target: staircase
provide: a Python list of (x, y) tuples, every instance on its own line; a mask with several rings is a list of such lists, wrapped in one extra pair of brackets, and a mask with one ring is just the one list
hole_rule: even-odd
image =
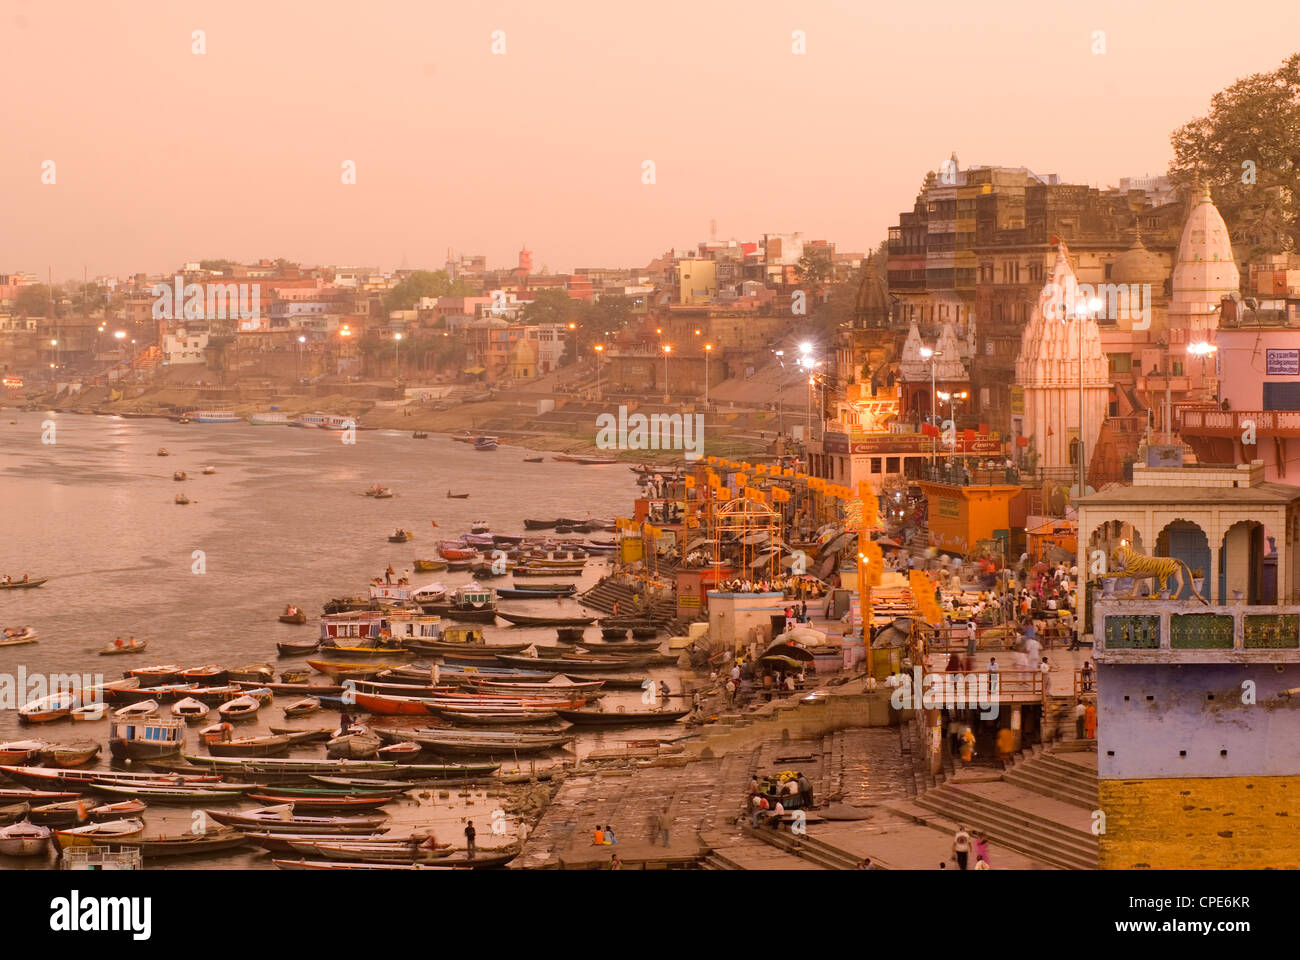
[(755, 830), (747, 825), (742, 829), (746, 836), (757, 839), (819, 867), (832, 870), (855, 870), (858, 861), (856, 857), (836, 847), (806, 835), (796, 835), (783, 830), (777, 830), (764, 826)]
[(634, 602), (635, 590), (606, 577), (578, 598), (583, 604), (607, 614), (612, 614), (614, 602), (619, 602), (620, 616), (644, 615), (649, 619), (667, 623), (677, 619), (676, 602), (670, 599), (653, 601), (648, 608), (638, 608)]
[(1085, 830), (1068, 826), (1035, 814), (1024, 812), (1008, 804), (993, 800), (956, 785), (946, 784), (926, 793), (912, 802), (946, 821), (943, 825), (931, 822), (932, 826), (946, 830), (961, 824), (982, 834), (994, 843), (1018, 852), (1035, 860), (1065, 869), (1094, 870), (1098, 868), (1098, 838)]
[(1091, 811), (1097, 809), (1099, 804), (1099, 788), (1097, 775), (1087, 768), (1059, 758), (1050, 753), (1040, 753), (1029, 759), (1016, 762), (1003, 776), (1004, 781)]

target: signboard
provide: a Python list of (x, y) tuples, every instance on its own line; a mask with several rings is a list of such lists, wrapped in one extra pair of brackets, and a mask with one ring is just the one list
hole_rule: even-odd
[(1010, 388), (1010, 411), (1012, 415), (1023, 415), (1025, 411), (1024, 402), (1024, 388), (1019, 385), (1012, 385)]
[[(872, 436), (857, 434), (851, 436), (841, 433), (827, 433), (822, 446), (827, 453), (862, 455), (915, 454), (928, 453), (933, 449), (940, 453), (952, 452), (954, 447), (922, 434), (883, 434)], [(968, 453), (1000, 453), (1003, 449), (1002, 441), (986, 436), (976, 436), (972, 438), (956, 437), (956, 450)]]
[(938, 498), (938, 516), (951, 519), (960, 519), (959, 505), (957, 500), (949, 498)]
[(1300, 376), (1300, 349), (1266, 349), (1266, 375), (1273, 376)]
[(1146, 449), (1146, 466), (1151, 467), (1183, 467), (1183, 447), (1176, 445), (1149, 445)]

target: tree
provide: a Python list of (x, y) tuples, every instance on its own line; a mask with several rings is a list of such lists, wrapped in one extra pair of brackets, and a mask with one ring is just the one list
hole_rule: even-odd
[(238, 261), (227, 259), (207, 259), (200, 261), (200, 268), (206, 271), (223, 272), (238, 264)]
[(15, 298), (15, 310), (20, 314), (26, 316), (52, 316), (51, 291), (49, 287), (43, 284), (34, 284), (20, 287)]
[(814, 248), (811, 252), (805, 252), (800, 258), (796, 267), (796, 273), (801, 283), (811, 288), (813, 292), (819, 291), (821, 287), (833, 275), (833, 266), (831, 256), (828, 250)]
[(439, 297), (451, 295), (452, 283), (445, 271), (438, 271), (415, 271), (399, 283), (389, 292), (384, 301), (384, 308), (386, 312), (412, 309), (419, 300), (425, 297)]
[(1208, 114), (1189, 121), (1171, 135), (1175, 158), (1169, 173), (1176, 183), (1187, 186), (1198, 180), (1213, 187), (1214, 198), (1235, 243), (1250, 245), (1250, 254), (1300, 248), (1300, 104), (1300, 54), (1293, 54), (1276, 71), (1246, 76), (1212, 97)]

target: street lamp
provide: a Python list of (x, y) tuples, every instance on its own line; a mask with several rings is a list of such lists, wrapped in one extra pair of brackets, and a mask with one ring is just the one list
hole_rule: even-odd
[(705, 358), (705, 392), (704, 399), (706, 410), (709, 404), (709, 359), (713, 348), (712, 344), (704, 344)]
[(295, 369), (296, 375), (295, 379), (301, 382), (301, 358), (302, 346), (306, 341), (305, 335), (299, 335), (297, 339), (298, 344)]
[(396, 332), (393, 336), (395, 347), (395, 380), (400, 381), (400, 362), (399, 351), (400, 343), (403, 337), (402, 333)]
[[(920, 351), (921, 357), (929, 361), (931, 369), (931, 391), (928, 401), (928, 417), (932, 426), (936, 426), (934, 422), (937, 418), (935, 414), (935, 397), (936, 393), (935, 370), (935, 360), (943, 353), (929, 347), (921, 346)], [(935, 465), (936, 445), (937, 441), (932, 437), (931, 469), (933, 473)]]
[(603, 357), (604, 344), (596, 344), (593, 348), (596, 353), (597, 389), (597, 399), (598, 403), (602, 399), (601, 378), (601, 361)]
[(1204, 341), (1197, 341), (1189, 344), (1186, 349), (1189, 354), (1200, 357), (1201, 363), (1201, 373), (1202, 389), (1206, 391), (1207, 398), (1209, 393), (1206, 381), (1205, 370), (1205, 365), (1207, 357), (1217, 352), (1217, 346)]
[(665, 374), (664, 375), (664, 388), (665, 392), (664, 397), (666, 403), (670, 398), (670, 394), (668, 380), (668, 358), (673, 346), (669, 344), (664, 344), (662, 348), (664, 355)]

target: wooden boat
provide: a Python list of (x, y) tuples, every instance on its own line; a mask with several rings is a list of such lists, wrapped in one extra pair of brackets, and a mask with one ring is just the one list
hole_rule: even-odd
[(528, 463), (539, 463), (544, 462), (545, 457), (533, 457), (531, 458), (524, 458), (523, 462)]
[(369, 679), (389, 669), (404, 665), (400, 663), (345, 663), (308, 659), (306, 664), (318, 672), (342, 681), (350, 679)]
[(334, 861), (317, 860), (272, 859), (278, 869), (289, 870), (328, 870), (335, 871), (344, 870), (348, 871), (357, 870), (361, 871), (382, 870), (430, 870), (455, 869), (450, 867), (442, 867), (417, 863), (407, 864), (395, 863), (338, 862)]
[(135, 703), (153, 699), (159, 703), (175, 701), (198, 692), (198, 685), (193, 683), (185, 684), (170, 684), (159, 686), (113, 689), (104, 690), (104, 699), (111, 702)]
[(280, 834), (312, 833), (332, 835), (345, 834), (370, 834), (376, 830), (384, 829), (387, 815), (379, 815), (352, 817), (328, 817), (298, 816), (291, 801), (281, 805), (234, 813), (211, 810), (205, 812), (207, 816), (221, 824), (251, 830)]
[(562, 746), (573, 738), (562, 735), (483, 731), (439, 730), (375, 730), (378, 734), (394, 741), (411, 740), (437, 753), (475, 755), (519, 755), (539, 753)]
[(48, 744), (40, 750), (38, 756), (43, 764), (57, 768), (79, 767), (91, 762), (101, 751), (100, 743), (93, 741), (80, 741), (66, 744)]
[(494, 451), (498, 448), (499, 444), (498, 438), (489, 436), (475, 437), (474, 446), (475, 451), (485, 452)]
[(397, 762), (408, 762), (416, 759), (423, 750), (420, 745), (412, 741), (403, 741), (380, 747), (377, 752), (378, 757), (383, 760), (391, 760)]
[(414, 431), (412, 437), (414, 439), (427, 439), (429, 434), (425, 431)]
[(350, 795), (328, 796), (288, 796), (270, 792), (248, 794), (248, 798), (262, 803), (273, 804), (292, 804), (296, 812), (305, 809), (347, 809), (354, 810), (375, 809), (395, 800), (397, 795), (392, 793), (380, 796), (356, 796)]
[(420, 559), (418, 558), (413, 561), (413, 567), (416, 572), (434, 572), (444, 570), (448, 567), (445, 561), (437, 559)]
[(376, 757), (382, 742), (378, 737), (369, 734), (356, 732), (349, 732), (328, 741), (326, 745), (326, 755), (333, 759), (365, 760)]
[(501, 662), (511, 666), (528, 667), (547, 666), (566, 672), (577, 670), (597, 672), (636, 669), (649, 665), (652, 658), (643, 656), (623, 658), (603, 657), (580, 657), (576, 656), (564, 657), (535, 658), (520, 655), (500, 654), (496, 658)]
[(112, 838), (90, 837), (92, 845), (136, 849), (145, 859), (177, 856), (186, 856), (223, 851), (247, 845), (248, 841), (242, 832), (228, 828), (221, 828), (197, 834), (187, 832), (171, 835), (118, 837)]
[(31, 807), (30, 803), (24, 801), (19, 803), (0, 805), (0, 825), (6, 825), (26, 818), (30, 811)]
[(307, 623), (307, 617), (304, 611), (295, 607), (293, 613), (285, 613), (278, 616), (279, 622), (298, 625)]
[(22, 764), (36, 759), (40, 752), (46, 745), (43, 741), (33, 740), (18, 740), (4, 743), (0, 743), (0, 764)]
[(284, 735), (289, 737), (290, 747), (316, 742), (325, 742), (332, 738), (335, 731), (330, 728), (321, 728), (310, 730), (269, 726), (270, 733)]
[(244, 682), (240, 684), (228, 684), (212, 687), (195, 687), (187, 691), (189, 695), (188, 699), (197, 700), (210, 707), (214, 707), (236, 698), (246, 693), (251, 695), (253, 690), (264, 690), (268, 688), (255, 686), (254, 684)]
[(489, 849), (477, 850), (474, 857), (470, 858), (462, 851), (459, 856), (448, 851), (426, 851), (415, 849), (410, 841), (404, 844), (370, 844), (363, 842), (349, 842), (341, 838), (338, 842), (319, 842), (312, 844), (293, 844), (301, 854), (330, 857), (335, 862), (357, 861), (372, 864), (389, 864), (422, 865), (427, 863), (445, 867), (456, 866), (479, 869), (503, 866), (519, 855), (519, 848), (514, 846), (497, 851)]
[(91, 785), (92, 791), (113, 796), (124, 796), (141, 798), (157, 803), (197, 804), (241, 800), (248, 790), (255, 789), (254, 785), (246, 784), (234, 785), (220, 784), (209, 787), (201, 786), (148, 786), (137, 784), (111, 784), (99, 782)]
[(368, 712), (381, 715), (414, 715), (421, 716), (426, 714), (424, 698), (371, 694), (358, 691), (354, 694), (357, 707)]
[(561, 462), (569, 462), (581, 465), (590, 465), (613, 464), (619, 461), (615, 458), (589, 457), (565, 455), (552, 456), (553, 460)]
[(5, 628), (0, 637), (0, 646), (13, 646), (30, 644), (38, 642), (37, 633), (31, 626), (20, 628)]
[[(39, 805), (80, 799), (80, 792), (71, 790), (60, 790), (56, 791), (35, 789), (15, 788), (0, 788), (0, 801), (13, 801)], [(8, 773), (12, 774), (12, 769)]]
[(360, 657), (391, 657), (405, 652), (402, 646), (382, 644), (377, 641), (368, 644), (356, 645), (333, 643), (323, 643), (319, 649), (320, 653), (327, 655), (347, 656), (354, 659)]
[(159, 719), (114, 721), (110, 727), (110, 752), (116, 760), (156, 759), (178, 754), (185, 744), (185, 721), (177, 719), (165, 720)]
[(56, 827), (73, 826), (87, 822), (89, 811), (97, 805), (96, 801), (87, 799), (78, 795), (76, 798), (31, 807), (28, 815), (30, 822), (40, 825)]
[(115, 643), (105, 646), (98, 651), (98, 655), (120, 655), (144, 652), (148, 645), (148, 639), (136, 639), (132, 638), (131, 640), (123, 641), (120, 646)]
[(486, 677), (466, 676), (461, 682), (468, 688), (476, 690), (480, 693), (514, 697), (563, 696), (571, 696), (576, 693), (594, 693), (603, 686), (603, 681), (598, 680), (584, 681), (575, 681), (563, 675), (558, 675), (545, 682), (514, 682), (507, 680), (499, 680)]
[(232, 682), (238, 681), (260, 683), (267, 683), (273, 679), (275, 671), (269, 663), (255, 663), (229, 669), (227, 673), (228, 680)]
[(289, 684), (307, 683), (312, 675), (310, 670), (289, 670), (280, 672), (280, 683)]
[(156, 664), (148, 666), (133, 668), (124, 672), (123, 677), (139, 679), (141, 687), (171, 685), (182, 683), (181, 674), (184, 668), (176, 664)]
[(205, 475), (212, 475), (216, 473), (216, 468), (213, 466), (207, 466), (203, 468), (202, 473)]
[(395, 543), (402, 543), (409, 542), (413, 537), (412, 533), (409, 531), (402, 530), (389, 535), (387, 538), (388, 542)]
[(517, 577), (565, 576), (580, 577), (584, 571), (584, 565), (576, 564), (560, 566), (537, 564), (525, 562), (516, 564), (512, 573)]
[(326, 696), (339, 696), (345, 688), (338, 684), (324, 684), (305, 682), (283, 682), (264, 685), (275, 693), (280, 694), (300, 694)]
[(603, 712), (588, 710), (557, 710), (560, 718), (576, 725), (595, 726), (644, 725), (674, 722), (689, 714), (691, 710), (683, 710)]
[(194, 502), (183, 493), (178, 493), (174, 498), (174, 503), (178, 505), (188, 505)]
[(0, 590), (13, 590), (38, 588), (48, 581), (48, 576), (34, 579), (28, 579), (20, 581), (0, 582)]
[(165, 448), (160, 447), (157, 451), (156, 455), (160, 457), (168, 456), (170, 455), (169, 451)]
[(173, 475), (173, 480), (179, 482), (188, 480), (187, 474), (183, 471), (176, 471)]
[(656, 651), (663, 645), (663, 641), (658, 640), (644, 641), (633, 641), (620, 640), (607, 642), (595, 641), (587, 641), (579, 644), (583, 651), (596, 656), (638, 654), (648, 654)]
[(321, 708), (321, 703), (319, 699), (314, 697), (308, 697), (297, 701), (283, 708), (283, 712), (286, 718), (293, 718), (306, 716), (319, 711)]
[(105, 839), (110, 842), (143, 834), (144, 824), (142, 820), (135, 818), (128, 818), (55, 831), (55, 838), (60, 847), (64, 849), (75, 846), (92, 846), (95, 838)]
[(23, 857), (44, 855), (47, 851), (51, 835), (50, 827), (34, 825), (28, 822), (21, 822), (0, 828), (0, 855)]
[(558, 717), (555, 710), (535, 711), (498, 711), (494, 712), (458, 710), (454, 708), (441, 707), (435, 712), (444, 719), (458, 726), (525, 726), (551, 723)]
[(561, 627), (586, 626), (595, 622), (596, 617), (570, 617), (536, 616), (502, 611), (498, 610), (496, 614), (499, 618), (503, 619), (516, 626), (537, 627)]
[(148, 804), (138, 799), (127, 800), (103, 804), (95, 807), (89, 811), (89, 819), (94, 822), (101, 822), (136, 816), (144, 813)]
[(173, 704), (170, 708), (172, 715), (188, 722), (198, 722), (206, 719), (211, 709), (206, 703), (191, 697), (187, 697)]
[(136, 702), (113, 711), (112, 716), (113, 720), (142, 720), (159, 715), (160, 707), (157, 701), (150, 699)]
[(108, 712), (108, 704), (97, 702), (72, 709), (69, 714), (73, 722), (92, 722), (102, 720)]
[(267, 757), (285, 753), (290, 745), (290, 738), (286, 735), (274, 735), (258, 736), (232, 739), (208, 744), (208, 750), (213, 756), (232, 757)]
[(559, 523), (559, 520), (526, 519), (523, 522), (525, 529), (530, 530), (548, 529), (553, 528)]
[(558, 589), (531, 589), (518, 587), (510, 588), (497, 588), (498, 597), (509, 599), (554, 599), (573, 595), (576, 589), (575, 585), (566, 585)]
[(259, 772), (292, 772), (304, 775), (315, 773), (329, 774), (336, 773), (364, 773), (371, 774), (382, 771), (397, 771), (397, 764), (384, 761), (360, 761), (293, 758), (251, 759), (221, 758), (195, 754), (184, 754), (183, 759), (192, 764), (217, 770), (228, 769)]
[(448, 490), (447, 498), (458, 499), (468, 499), (470, 495), (469, 493), (455, 494)]
[(81, 705), (81, 693), (75, 690), (57, 692), (24, 705), (18, 712), (19, 722), (27, 724), (52, 722), (67, 718), (73, 708)]
[(255, 715), (260, 709), (262, 705), (257, 698), (249, 696), (241, 696), (222, 704), (217, 708), (219, 715), (228, 720), (246, 719)]
[(316, 651), (320, 645), (319, 637), (304, 640), (276, 642), (277, 652), (282, 656), (291, 656), (309, 653)]

